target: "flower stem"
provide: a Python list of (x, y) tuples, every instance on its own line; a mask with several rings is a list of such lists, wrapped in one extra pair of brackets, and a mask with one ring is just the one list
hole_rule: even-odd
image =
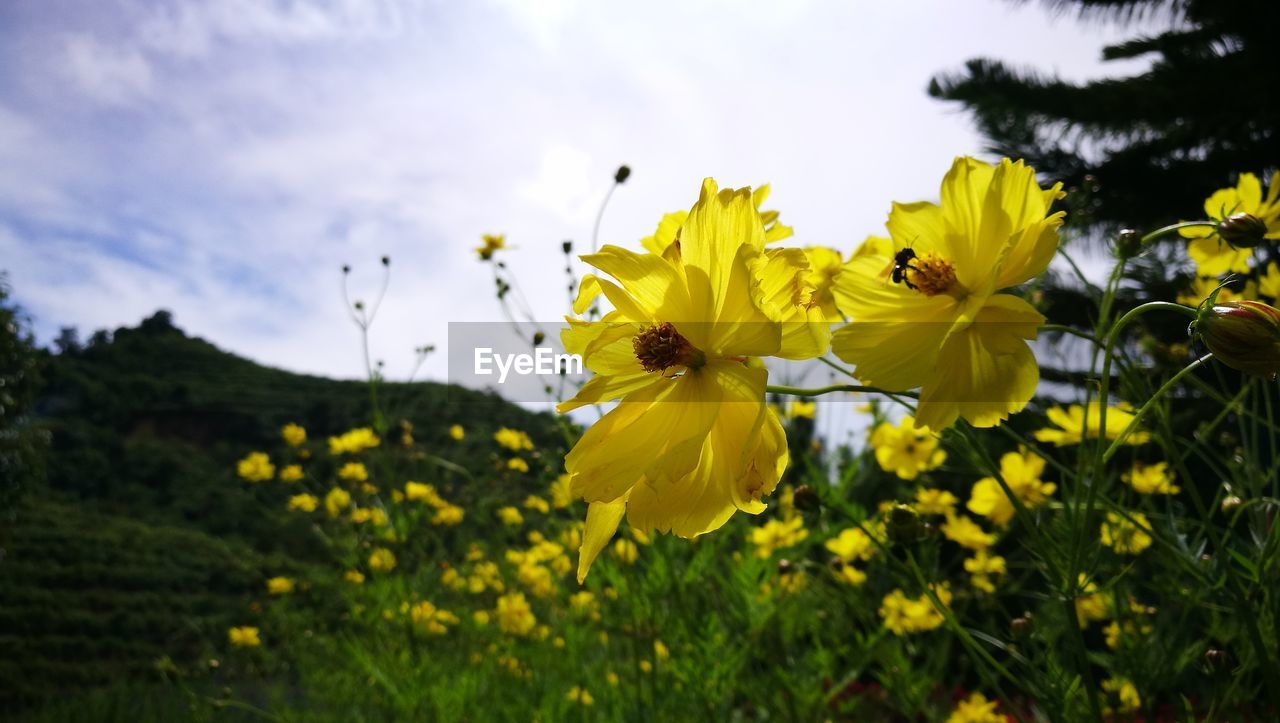
[(1182, 369), (1163, 384), (1136, 412), (1130, 422), (1106, 450), (1101, 459), (1104, 464), (1113, 456), (1137, 427), (1144, 415), (1148, 412), (1152, 405), (1185, 376), (1203, 365), (1212, 358), (1212, 354), (1207, 354)]
[(1216, 228), (1218, 223), (1206, 220), (1175, 223), (1161, 228), (1144, 235), (1140, 240), (1140, 245), (1144, 245), (1150, 242), (1183, 228), (1202, 227)]
[(911, 392), (893, 392), (870, 386), (837, 384), (821, 387), (809, 388), (781, 385), (769, 385), (765, 388), (767, 393), (782, 394), (805, 397), (813, 397), (831, 393), (847, 392), (854, 393), (868, 393), (906, 396), (916, 398), (918, 394)]

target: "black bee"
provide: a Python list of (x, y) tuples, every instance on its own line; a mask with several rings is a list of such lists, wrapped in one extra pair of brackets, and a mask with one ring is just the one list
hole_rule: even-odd
[(891, 277), (892, 282), (902, 284), (915, 291), (916, 287), (907, 277), (906, 271), (910, 270), (914, 271), (918, 269), (910, 263), (918, 257), (912, 248), (908, 247), (900, 250), (895, 254), (891, 263), (882, 273), (882, 277)]

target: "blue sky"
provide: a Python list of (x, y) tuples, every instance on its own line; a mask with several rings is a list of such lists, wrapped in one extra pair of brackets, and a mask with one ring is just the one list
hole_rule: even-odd
[[(500, 319), (489, 276), (471, 252), (483, 232), (505, 233), (517, 249), (508, 255), (540, 319), (556, 319), (564, 310), (561, 240), (587, 241), (597, 205), (617, 164), (630, 163), (634, 176), (613, 198), (602, 239), (630, 245), (651, 232), (663, 212), (691, 206), (703, 176), (714, 175), (725, 186), (773, 184), (772, 205), (797, 232), (796, 242), (849, 248), (881, 227), (890, 202), (932, 198), (953, 155), (979, 152), (982, 143), (963, 114), (924, 95), (929, 77), (983, 54), (1080, 79), (1139, 70), (1141, 66), (1098, 63), (1101, 47), (1121, 31), (1051, 15), (1036, 3), (936, 0), (892, 2), (588, 2), (584, 0), (442, 2), (409, 0), (159, 2), (123, 0), (11, 0), (0, 10), (0, 261), (46, 342), (64, 324), (91, 330), (134, 323), (159, 307), (170, 308), (183, 328), (249, 358), (289, 369), (338, 376), (362, 373), (357, 337), (342, 308), (338, 269), (350, 262), (355, 293), (376, 287), (379, 255), (395, 260), (391, 288), (374, 333), (374, 349), (393, 377), (406, 372), (420, 343), (444, 344), (447, 322)], [(443, 353), (425, 367), (427, 377), (445, 377)]]

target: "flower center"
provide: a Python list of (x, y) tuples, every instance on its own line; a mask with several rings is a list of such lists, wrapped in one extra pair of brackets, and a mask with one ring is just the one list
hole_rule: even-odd
[(914, 259), (903, 271), (903, 277), (910, 287), (929, 297), (949, 292), (957, 285), (957, 279), (953, 265), (944, 259), (931, 253)]
[(633, 349), (637, 359), (646, 372), (664, 371), (672, 366), (684, 366), (695, 370), (706, 363), (705, 354), (696, 348), (676, 330), (671, 322), (663, 322), (642, 329), (633, 339)]

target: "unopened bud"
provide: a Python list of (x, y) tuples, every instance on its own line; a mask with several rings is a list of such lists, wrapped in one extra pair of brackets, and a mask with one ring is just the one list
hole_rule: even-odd
[(1019, 640), (1025, 640), (1029, 638), (1034, 629), (1033, 616), (1029, 613), (1024, 613), (1024, 615), (1014, 619), (1010, 624), (1010, 630), (1013, 637)]
[(345, 274), (349, 274), (351, 270), (351, 269), (350, 265), (344, 264), (342, 267), (342, 273)]
[(1236, 370), (1274, 380), (1280, 370), (1280, 310), (1261, 302), (1246, 300), (1217, 302), (1215, 295), (1201, 309), (1192, 327), (1193, 332), (1199, 334), (1207, 348), (1223, 363)]
[(833, 556), (829, 561), (828, 564), (833, 571), (840, 572), (845, 565), (844, 560), (837, 556)]
[(795, 488), (793, 496), (794, 505), (798, 509), (804, 512), (814, 512), (821, 508), (821, 500), (818, 494), (810, 485), (803, 484)]
[(794, 565), (789, 559), (781, 559), (778, 563), (777, 567), (779, 575), (784, 575), (793, 571)]
[(545, 333), (539, 331), (534, 334), (533, 338), (533, 342), (534, 346), (540, 345), (544, 341), (545, 337)]
[(890, 539), (899, 543), (915, 543), (921, 539), (923, 533), (918, 514), (909, 505), (899, 504), (891, 509), (887, 526), (887, 532)]
[(383, 255), (380, 260), (383, 266), (389, 266), (390, 262), (390, 260), (389, 256)]
[(1236, 213), (1220, 221), (1217, 226), (1217, 231), (1220, 238), (1227, 243), (1236, 248), (1252, 248), (1263, 242), (1268, 231), (1267, 224), (1252, 214), (1244, 213)]
[(1211, 648), (1204, 653), (1204, 658), (1210, 669), (1215, 672), (1219, 672), (1227, 670), (1231, 665), (1231, 656), (1227, 651), (1217, 648)]
[(629, 177), (631, 173), (631, 169), (626, 165), (622, 165), (617, 170), (615, 174), (615, 182), (619, 184), (625, 183), (625, 182)]
[(1127, 259), (1137, 255), (1141, 249), (1141, 235), (1137, 230), (1128, 228), (1120, 231), (1116, 239), (1115, 251), (1118, 257)]
[(1232, 495), (1223, 499), (1220, 506), (1223, 512), (1230, 512), (1238, 508), (1243, 502), (1242, 498)]
[(573, 244), (571, 240), (566, 240), (562, 242), (562, 247), (563, 253), (568, 254), (572, 253)]

